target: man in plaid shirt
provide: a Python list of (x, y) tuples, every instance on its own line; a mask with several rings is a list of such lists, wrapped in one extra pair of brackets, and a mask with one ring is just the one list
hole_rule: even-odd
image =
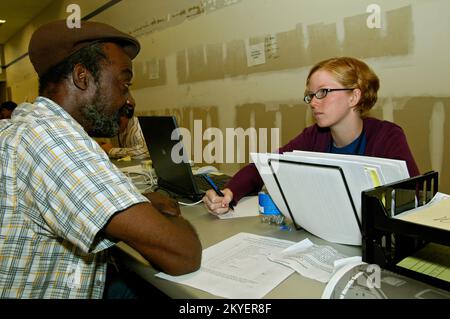
[(113, 136), (117, 134), (119, 110), (125, 105), (133, 105), (134, 101), (129, 91), (132, 75), (132, 59), (138, 54), (140, 47), (136, 39), (105, 24), (83, 21), (81, 27), (70, 29), (63, 20), (41, 26), (32, 36), (29, 46), (30, 59), (39, 77), (39, 95), (34, 103), (23, 103), (18, 106), (11, 120), (0, 120), (0, 298), (101, 298), (104, 292), (107, 265), (106, 260), (108, 249), (121, 240), (138, 251), (156, 268), (173, 275), (185, 274), (199, 269), (201, 257), (201, 245), (193, 228), (181, 215), (162, 213), (149, 202), (109, 160), (106, 154), (90, 136)]

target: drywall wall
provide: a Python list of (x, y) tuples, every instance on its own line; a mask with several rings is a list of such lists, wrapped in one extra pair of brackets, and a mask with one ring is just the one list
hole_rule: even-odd
[(4, 52), (3, 54), (4, 49), (2, 45), (0, 45), (0, 81), (6, 81), (6, 72), (3, 68), (2, 66), (4, 65)]
[[(38, 16), (20, 32), (13, 36), (4, 46), (5, 64), (8, 66), (6, 70), (8, 79), (6, 80), (11, 91), (11, 98), (18, 103), (25, 101), (32, 101), (38, 95), (38, 78), (31, 64), (27, 55), (29, 41), (34, 30), (40, 25), (53, 20), (65, 18), (71, 14), (67, 12), (67, 7), (75, 2), (73, 0), (63, 0), (59, 1), (54, 1)], [(77, 2), (80, 7), (82, 17), (88, 14), (109, 1), (106, 0), (82, 0)]]
[[(93, 19), (109, 23), (136, 36), (142, 44), (142, 50), (134, 62), (133, 94), (137, 102), (137, 114), (176, 114), (181, 126), (189, 128), (192, 132), (199, 127), (195, 120), (201, 120), (203, 132), (209, 128), (217, 128), (226, 136), (226, 128), (267, 129), (269, 150), (276, 144), (271, 141), (272, 135), (282, 144), (286, 143), (305, 127), (313, 123), (309, 109), (302, 101), (305, 79), (309, 69), (316, 61), (333, 56), (350, 55), (364, 59), (377, 73), (381, 81), (378, 103), (370, 114), (379, 118), (393, 121), (403, 127), (421, 171), (436, 170), (441, 174), (440, 182), (442, 191), (450, 193), (450, 151), (448, 147), (450, 135), (450, 42), (446, 40), (450, 30), (450, 2), (446, 0), (381, 0), (377, 1), (359, 0), (336, 1), (332, 0), (207, 0), (171, 1), (122, 0)], [(37, 94), (29, 62), (23, 61), (7, 70), (13, 93), (19, 99)], [(237, 151), (234, 163), (226, 163), (222, 167), (231, 171), (243, 165)], [(204, 153), (199, 156), (192, 147), (192, 157), (197, 162), (206, 162), (215, 157)], [(203, 151), (212, 140), (200, 135), (201, 146)], [(4, 50), (10, 52), (19, 44), (9, 43)], [(270, 128), (279, 128), (278, 134), (271, 134)], [(79, 1), (82, 8), (88, 1)], [(65, 16), (55, 9), (54, 14)], [(376, 24), (379, 16), (380, 29)]]

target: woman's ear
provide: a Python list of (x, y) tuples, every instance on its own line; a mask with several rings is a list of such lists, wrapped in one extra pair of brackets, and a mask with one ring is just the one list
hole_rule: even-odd
[(357, 88), (355, 89), (353, 89), (353, 90), (350, 97), (350, 106), (352, 107), (356, 106), (359, 102), (361, 98), (361, 90)]
[(82, 90), (86, 90), (88, 88), (89, 84), (90, 77), (90, 73), (87, 69), (83, 64), (77, 63), (74, 67), (72, 73), (72, 80), (76, 87)]

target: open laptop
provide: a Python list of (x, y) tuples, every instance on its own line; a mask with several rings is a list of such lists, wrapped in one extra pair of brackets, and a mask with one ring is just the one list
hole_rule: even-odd
[[(183, 144), (181, 143), (182, 137), (176, 129), (178, 128), (175, 116), (142, 116), (138, 118), (147, 146), (149, 150), (155, 172), (158, 178), (158, 186), (181, 196), (189, 198), (196, 201), (202, 198), (206, 190), (212, 188), (198, 175), (194, 175), (190, 166), (188, 154), (185, 154)], [(220, 190), (230, 178), (228, 175), (217, 175), (209, 174)]]

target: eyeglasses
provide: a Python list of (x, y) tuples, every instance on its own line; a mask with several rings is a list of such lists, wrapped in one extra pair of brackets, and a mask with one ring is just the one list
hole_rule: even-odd
[(322, 88), (313, 93), (306, 94), (304, 97), (304, 101), (305, 103), (310, 104), (314, 96), (315, 97), (318, 99), (322, 99), (326, 97), (328, 93), (336, 91), (342, 91), (351, 90), (355, 90), (351, 88), (342, 88), (332, 89), (326, 88)]

